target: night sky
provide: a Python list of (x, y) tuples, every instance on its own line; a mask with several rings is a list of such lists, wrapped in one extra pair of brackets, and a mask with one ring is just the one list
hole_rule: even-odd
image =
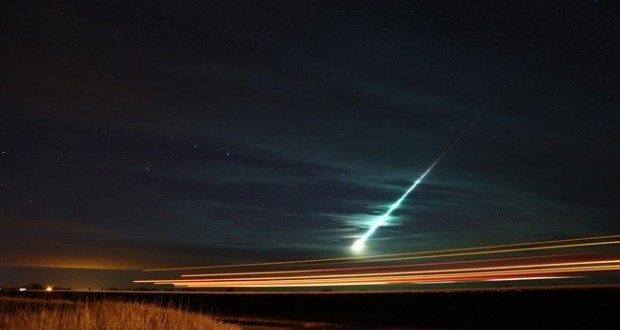
[(144, 268), (350, 256), (349, 246), (377, 216), (383, 213), (474, 119), (476, 123), (367, 244), (367, 254), (388, 253), (534, 241), (620, 233), (620, 45), (620, 22), (614, 1), (229, 1), (213, 2), (147, 1), (56, 1), (35, 4), (24, 1), (2, 1), (0, 15), (0, 286), (49, 281), (69, 286), (130, 286), (134, 275)]

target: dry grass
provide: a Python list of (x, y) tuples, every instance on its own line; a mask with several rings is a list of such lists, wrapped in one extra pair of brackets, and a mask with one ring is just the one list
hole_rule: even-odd
[(0, 297), (0, 329), (7, 330), (71, 329), (90, 330), (145, 329), (240, 329), (239, 326), (223, 323), (209, 316), (176, 308), (156, 306), (152, 304), (137, 302), (103, 301), (79, 302), (56, 300), (16, 298)]

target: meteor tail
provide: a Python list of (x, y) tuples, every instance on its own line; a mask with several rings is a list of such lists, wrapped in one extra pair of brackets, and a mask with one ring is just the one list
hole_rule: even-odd
[(395, 203), (391, 205), (388, 211), (375, 220), (366, 232), (366, 233), (356, 240), (351, 247), (352, 250), (356, 252), (363, 250), (366, 240), (381, 226), (386, 222), (393, 211), (398, 208), (407, 196), (414, 190), (439, 162), (459, 141), (462, 137), (466, 135), (476, 122), (478, 120), (476, 119), (470, 123), (461, 133), (430, 166), (409, 188)]

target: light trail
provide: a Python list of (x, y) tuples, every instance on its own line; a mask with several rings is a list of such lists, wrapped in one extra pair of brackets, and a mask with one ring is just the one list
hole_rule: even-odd
[(257, 278), (253, 277), (229, 279), (201, 279), (134, 281), (136, 283), (172, 284), (178, 287), (196, 288), (201, 287), (237, 287), (241, 288), (262, 287), (290, 287), (323, 286), (375, 285), (386, 284), (413, 284), (433, 282), (433, 283), (449, 281), (454, 282), (464, 282), (512, 280), (542, 277), (572, 276), (594, 272), (620, 271), (620, 259), (583, 262), (573, 262), (517, 265), (513, 266), (458, 268), (442, 270), (434, 270), (407, 272), (370, 273), (315, 276), (271, 277)]
[(561, 254), (559, 255), (551, 255), (507, 258), (500, 258), (477, 260), (442, 262), (416, 264), (376, 266), (354, 267), (342, 268), (320, 268), (296, 270), (261, 271), (245, 272), (210, 273), (196, 274), (183, 274), (180, 276), (184, 278), (201, 277), (214, 277), (246, 275), (259, 275), (282, 274), (320, 273), (367, 270), (372, 269), (410, 268), (416, 268), (432, 266), (442, 266), (449, 265), (487, 262), (492, 263), (497, 262), (514, 261), (518, 260), (537, 259), (554, 258), (580, 255), (578, 254)]
[[(340, 264), (349, 263), (378, 262), (441, 257), (466, 256), (470, 255), (519, 252), (532, 251), (539, 249), (554, 249), (579, 247), (573, 244), (553, 245), (555, 243), (563, 243), (589, 241), (603, 240), (608, 239), (620, 239), (620, 235), (605, 235), (580, 238), (575, 238), (534, 242), (493, 245), (474, 247), (436, 250), (374, 255), (316, 259), (294, 260), (270, 262), (252, 263), (221, 265), (178, 267), (145, 269), (144, 272), (172, 271), (182, 271), (208, 269), (243, 268), (254, 267), (277, 266), (284, 266), (308, 264), (320, 264), (335, 263)], [(579, 246), (584, 247), (592, 245), (606, 245), (620, 243), (617, 241), (605, 241), (588, 243)], [(517, 247), (529, 247), (525, 250), (521, 249), (509, 249)], [(544, 247), (536, 247), (542, 245)]]
[[(138, 280), (133, 282), (191, 288), (273, 288), (296, 287), (332, 287), (370, 285), (424, 284), (511, 281), (541, 279), (554, 279), (581, 277), (599, 272), (620, 274), (620, 257), (617, 249), (609, 251), (583, 250), (583, 248), (597, 248), (620, 244), (620, 235), (603, 236), (501, 245), (375, 256), (372, 262), (380, 262), (452, 257), (457, 256), (477, 256), (485, 254), (540, 252), (534, 255), (521, 255), (510, 257), (429, 262), (421, 263), (403, 263), (371, 266), (367, 265), (325, 268), (326, 264), (322, 264), (306, 269), (274, 269), (250, 271), (222, 272), (203, 274), (184, 274), (178, 279), (162, 279)], [(552, 249), (581, 249), (572, 253), (548, 254)], [(341, 260), (341, 258), (333, 258), (332, 264), (340, 264), (348, 262), (364, 262), (359, 260)]]
[(392, 212), (398, 208), (404, 200), (422, 181), (441, 160), (458, 142), (471, 128), (476, 123), (474, 119), (463, 131), (431, 165), (409, 188), (395, 203), (393, 203), (387, 211), (373, 222), (366, 232), (352, 244), (351, 248), (354, 252), (358, 252), (362, 251), (367, 240), (378, 228), (386, 223)]
[(576, 262), (548, 263), (528, 264), (505, 266), (481, 267), (456, 268), (437, 270), (382, 272), (338, 274), (322, 275), (300, 276), (280, 276), (258, 277), (241, 277), (230, 279), (186, 279), (164, 280), (154, 280), (159, 283), (180, 284), (211, 283), (225, 283), (227, 284), (249, 282), (254, 283), (278, 281), (282, 283), (295, 283), (298, 281), (339, 281), (339, 279), (345, 279), (348, 281), (354, 281), (360, 278), (368, 279), (383, 278), (402, 279), (412, 275), (452, 275), (471, 274), (482, 275), (520, 272), (525, 273), (538, 272), (542, 271), (549, 272), (561, 272), (572, 271), (620, 269), (620, 259), (614, 259), (612, 260), (603, 260)]
[(535, 247), (523, 248), (503, 249), (484, 251), (469, 252), (451, 253), (422, 256), (391, 258), (381, 259), (382, 262), (391, 261), (421, 259), (449, 257), (466, 256), (490, 254), (515, 253), (516, 252), (525, 252), (542, 250), (561, 249), (581, 247), (587, 247), (620, 244), (620, 241), (607, 241), (605, 242), (579, 243), (577, 244), (568, 244), (549, 246)]

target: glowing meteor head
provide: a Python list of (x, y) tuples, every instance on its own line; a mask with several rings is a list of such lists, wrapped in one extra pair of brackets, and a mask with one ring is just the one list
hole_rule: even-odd
[(353, 251), (357, 253), (363, 251), (364, 247), (365, 240), (364, 242), (364, 240), (360, 238), (361, 239), (356, 240), (352, 246), (351, 247), (352, 251)]

